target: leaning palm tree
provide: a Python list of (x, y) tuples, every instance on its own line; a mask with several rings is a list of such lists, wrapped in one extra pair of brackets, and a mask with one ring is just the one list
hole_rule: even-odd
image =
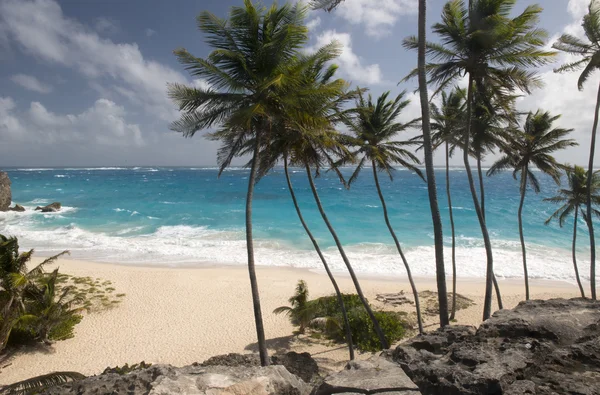
[[(473, 97), (473, 87), (480, 92), (490, 88), (494, 96), (500, 97), (516, 90), (529, 92), (532, 87), (541, 85), (541, 81), (530, 68), (540, 66), (549, 62), (554, 54), (543, 49), (546, 31), (535, 27), (542, 9), (538, 6), (528, 6), (523, 13), (512, 18), (511, 13), (516, 0), (471, 0), (468, 7), (464, 0), (451, 0), (445, 5), (442, 15), (442, 22), (434, 24), (433, 30), (441, 39), (441, 43), (426, 43), (425, 47), (434, 60), (411, 73), (407, 78), (411, 78), (424, 70), (429, 74), (429, 81), (438, 87), (434, 94), (451, 85), (468, 73), (467, 110), (466, 129), (463, 138), (464, 146), (468, 147), (471, 141)], [(463, 149), (463, 159), (469, 183), (470, 191), (479, 222), (485, 246), (487, 263), (486, 272), (486, 287), (484, 303), (483, 318), (488, 319), (491, 314), (492, 290), (494, 267), (490, 237), (477, 194), (469, 160), (469, 149)], [(404, 47), (411, 49), (420, 49), (419, 56), (422, 50), (421, 31), (418, 37), (410, 37), (404, 40)]]
[[(596, 171), (592, 173), (592, 177), (588, 177), (588, 174), (583, 167), (577, 166), (566, 168), (566, 174), (568, 182), (568, 188), (560, 189), (557, 196), (543, 200), (563, 205), (558, 209), (545, 221), (546, 226), (554, 219), (558, 219), (561, 229), (567, 218), (574, 212), (574, 219), (572, 245), (572, 256), (576, 280), (582, 297), (586, 297), (580, 277), (576, 257), (576, 247), (578, 216), (581, 211), (585, 220), (587, 223), (587, 209), (588, 185), (591, 185), (591, 191), (592, 201), (595, 207), (600, 206), (600, 171)], [(596, 217), (600, 217), (600, 211), (593, 207), (592, 212)], [(592, 179), (591, 183), (588, 182), (588, 178)]]
[(432, 120), (431, 127), (433, 131), (432, 138), (434, 149), (442, 145), (445, 145), (445, 159), (446, 193), (448, 202), (449, 218), (451, 229), (452, 284), (452, 299), (451, 310), (449, 319), (454, 320), (456, 312), (457, 277), (456, 256), (456, 245), (455, 228), (451, 194), (449, 161), (457, 146), (460, 146), (460, 140), (464, 130), (465, 112), (465, 104), (466, 90), (456, 87), (449, 93), (442, 91), (442, 98), (441, 107), (438, 107), (435, 103), (431, 103), (430, 108), (431, 116)]
[(397, 118), (403, 110), (410, 104), (410, 100), (405, 100), (405, 92), (400, 93), (394, 100), (388, 100), (390, 91), (383, 93), (374, 103), (370, 94), (366, 100), (361, 93), (356, 101), (356, 117), (347, 117), (346, 124), (353, 135), (352, 145), (356, 147), (349, 157), (341, 159), (341, 165), (350, 161), (358, 163), (356, 169), (348, 181), (349, 186), (356, 181), (360, 172), (366, 163), (371, 165), (376, 188), (383, 208), (384, 219), (404, 265), (414, 297), (419, 333), (423, 334), (423, 327), (418, 292), (412, 276), (410, 267), (404, 254), (397, 236), (390, 222), (386, 203), (380, 186), (378, 172), (384, 172), (392, 181), (394, 165), (397, 164), (414, 172), (423, 179), (422, 171), (415, 166), (420, 163), (416, 156), (406, 148), (416, 143), (412, 141), (391, 141), (397, 134), (415, 126), (419, 120), (415, 119), (405, 123), (398, 122)]
[(24, 300), (26, 292), (33, 287), (34, 283), (44, 271), (45, 266), (52, 263), (63, 255), (68, 254), (68, 250), (47, 259), (29, 270), (27, 266), (33, 255), (33, 250), (21, 253), (19, 249), (18, 241), (16, 237), (7, 237), (0, 234), (0, 349), (0, 353), (5, 348), (11, 332), (13, 328), (23, 316), (24, 312)]
[(558, 163), (552, 155), (559, 150), (578, 145), (575, 140), (566, 138), (574, 129), (554, 128), (553, 124), (561, 115), (553, 116), (548, 112), (539, 110), (535, 113), (530, 112), (527, 116), (522, 131), (514, 131), (512, 138), (503, 146), (504, 155), (488, 170), (488, 176), (496, 174), (502, 170), (512, 169), (514, 178), (520, 177), (520, 201), (518, 211), (518, 217), (519, 231), (522, 253), (525, 286), (526, 300), (530, 299), (529, 285), (522, 215), (528, 183), (535, 193), (540, 193), (540, 185), (537, 177), (532, 170), (534, 167), (551, 177), (559, 186), (562, 166)]
[[(198, 18), (199, 29), (208, 36), (207, 43), (214, 49), (206, 59), (197, 58), (184, 49), (175, 50), (175, 55), (193, 77), (205, 79), (209, 87), (189, 87), (179, 84), (171, 84), (168, 93), (183, 113), (180, 119), (171, 125), (171, 129), (181, 133), (186, 137), (193, 137), (198, 131), (219, 125), (219, 130), (212, 134), (212, 138), (223, 142), (218, 154), (220, 169), (219, 175), (228, 167), (234, 157), (247, 154), (252, 156), (246, 201), (246, 236), (249, 274), (261, 364), (265, 366), (269, 364), (255, 267), (252, 231), (252, 203), (261, 143), (266, 140), (272, 125), (280, 114), (282, 98), (293, 94), (295, 81), (289, 68), (296, 66), (298, 53), (308, 40), (307, 29), (303, 23), (307, 8), (297, 5), (286, 4), (280, 7), (274, 5), (268, 9), (253, 4), (251, 0), (244, 0), (244, 7), (232, 7), (228, 21), (207, 12), (201, 13)], [(254, 147), (246, 147), (247, 140), (253, 140)]]
[[(579, 90), (583, 90), (584, 85), (594, 71), (600, 68), (600, 4), (597, 0), (592, 0), (589, 5), (588, 12), (583, 18), (582, 25), (587, 41), (581, 39), (570, 34), (563, 34), (552, 47), (571, 55), (582, 57), (579, 60), (566, 64), (555, 70), (555, 72), (565, 72), (574, 71), (584, 68), (579, 78), (578, 83)], [(590, 267), (591, 295), (592, 299), (596, 300), (596, 256), (595, 238), (592, 217), (589, 215), (587, 223), (590, 241), (590, 254), (591, 260)], [(591, 137), (590, 150), (588, 168), (589, 173), (593, 172), (597, 130), (600, 110), (600, 84), (599, 87), (595, 110), (595, 114)], [(586, 201), (587, 212), (592, 212), (592, 204), (591, 187), (592, 177), (589, 177), (587, 187), (588, 195)]]

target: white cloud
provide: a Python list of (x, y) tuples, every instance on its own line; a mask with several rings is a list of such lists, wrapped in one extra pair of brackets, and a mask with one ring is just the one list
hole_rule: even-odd
[(40, 82), (36, 77), (24, 74), (16, 74), (11, 77), (11, 80), (15, 83), (29, 90), (41, 93), (49, 93), (52, 91), (52, 87), (50, 85)]
[(98, 85), (101, 77), (109, 77), (115, 85), (129, 90), (135, 94), (135, 103), (139, 104), (150, 114), (167, 121), (177, 118), (177, 112), (166, 94), (166, 82), (188, 83), (184, 75), (174, 69), (155, 61), (145, 60), (136, 43), (115, 43), (111, 40), (102, 38), (95, 32), (88, 29), (76, 21), (63, 15), (60, 5), (52, 0), (39, 0), (27, 1), (5, 0), (0, 3), (0, 28), (15, 42), (22, 51), (45, 61), (62, 65), (76, 70)]
[(147, 37), (150, 37), (156, 34), (157, 32), (154, 30), (150, 28), (146, 28), (148, 29), (145, 29), (145, 33)]
[(126, 113), (124, 108), (107, 99), (99, 99), (91, 107), (79, 114), (69, 114), (61, 115), (48, 111), (40, 102), (32, 102), (27, 111), (18, 112), (14, 102), (11, 97), (0, 98), (0, 140), (3, 144), (20, 143), (49, 145), (58, 143), (74, 147), (83, 146), (87, 147), (91, 143), (122, 148), (130, 146), (142, 146), (144, 143), (139, 126), (135, 124), (130, 124), (125, 121)]
[(110, 35), (115, 34), (120, 30), (119, 25), (117, 21), (113, 19), (104, 17), (97, 17), (95, 24), (95, 30), (102, 34), (106, 34)]
[(309, 20), (306, 24), (307, 27), (309, 31), (314, 31), (321, 23), (321, 19), (320, 17), (316, 17), (316, 18)]
[(378, 38), (389, 34), (392, 28), (400, 17), (406, 15), (415, 15), (418, 10), (418, 0), (344, 0), (336, 11), (338, 15), (353, 24), (360, 24), (364, 25), (366, 34), (372, 37)]
[[(363, 65), (363, 59), (353, 52), (351, 37), (349, 33), (339, 33), (334, 30), (328, 30), (318, 35), (316, 42), (316, 47), (321, 47), (330, 43), (335, 40), (342, 46), (342, 53), (336, 62), (340, 64), (340, 72), (345, 73), (355, 82), (359, 82), (369, 84), (376, 84), (382, 82), (382, 74), (378, 64)], [(310, 48), (313, 50), (317, 48)]]

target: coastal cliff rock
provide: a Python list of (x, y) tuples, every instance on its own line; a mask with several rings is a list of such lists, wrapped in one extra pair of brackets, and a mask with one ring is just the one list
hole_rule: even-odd
[(352, 394), (368, 394), (372, 393), (394, 395), (417, 395), (421, 394), (416, 384), (411, 381), (398, 364), (390, 361), (383, 357), (374, 357), (365, 361), (353, 361), (349, 362), (344, 370), (327, 377), (323, 383), (313, 391), (312, 395), (327, 395), (335, 393)]
[(7, 211), (9, 208), (12, 200), (11, 187), (11, 181), (6, 172), (0, 172), (0, 211)]
[(60, 211), (61, 207), (61, 203), (59, 202), (54, 202), (44, 207), (39, 206), (35, 208), (35, 211), (41, 211), (42, 213), (49, 212), (56, 212)]
[(24, 207), (18, 204), (15, 204), (15, 206), (8, 209), (10, 211), (18, 212), (22, 212), (26, 211)]
[(562, 394), (600, 394), (600, 302), (583, 299), (555, 299), (546, 301), (534, 300), (520, 303), (515, 309), (498, 311), (479, 327), (453, 326), (417, 337), (398, 347), (392, 353), (393, 360), (400, 364), (409, 377), (416, 383), (423, 394), (535, 394), (539, 395)]

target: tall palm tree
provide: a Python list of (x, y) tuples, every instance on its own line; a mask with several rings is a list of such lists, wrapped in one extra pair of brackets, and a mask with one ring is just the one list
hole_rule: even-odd
[[(523, 13), (511, 18), (511, 12), (516, 0), (473, 0), (469, 6), (462, 0), (451, 0), (445, 5), (442, 15), (442, 22), (434, 24), (433, 30), (441, 39), (441, 43), (426, 43), (425, 47), (434, 60), (412, 72), (407, 78), (417, 75), (424, 70), (429, 74), (429, 82), (438, 86), (436, 93), (451, 85), (464, 75), (468, 73), (467, 110), (466, 130), (463, 137), (465, 147), (469, 146), (471, 139), (473, 96), (473, 87), (482, 92), (487, 88), (492, 89), (493, 95), (500, 97), (516, 90), (528, 92), (535, 86), (539, 86), (541, 82), (534, 72), (527, 69), (549, 63), (554, 53), (543, 49), (546, 32), (536, 27), (537, 22), (542, 9), (538, 6), (528, 6)], [(463, 158), (473, 202), (480, 225), (486, 251), (487, 266), (486, 271), (486, 286), (483, 315), (484, 320), (491, 316), (492, 289), (494, 268), (490, 237), (477, 194), (469, 160), (469, 149), (463, 149)], [(417, 37), (410, 37), (404, 40), (404, 47), (411, 49), (419, 49), (421, 43)]]
[(394, 241), (405, 268), (414, 297), (419, 331), (422, 335), (423, 327), (418, 292), (412, 276), (410, 267), (404, 254), (397, 236), (390, 222), (386, 203), (380, 186), (378, 172), (385, 172), (393, 180), (393, 166), (397, 164), (414, 172), (423, 178), (422, 171), (415, 166), (420, 163), (418, 158), (406, 148), (416, 143), (412, 141), (391, 141), (397, 134), (415, 126), (419, 120), (415, 119), (406, 123), (397, 122), (397, 119), (401, 112), (410, 104), (410, 100), (405, 99), (405, 92), (400, 93), (394, 100), (388, 100), (389, 91), (382, 94), (375, 103), (370, 94), (366, 100), (361, 93), (356, 101), (356, 117), (347, 117), (346, 124), (353, 135), (352, 145), (357, 147), (349, 157), (342, 159), (341, 163), (358, 162), (356, 169), (348, 181), (349, 186), (356, 181), (361, 170), (367, 162), (371, 164), (376, 188), (382, 205), (385, 222)]
[(531, 112), (527, 115), (522, 131), (515, 132), (512, 137), (503, 147), (504, 155), (488, 170), (488, 175), (493, 175), (507, 169), (512, 169), (514, 178), (520, 177), (520, 201), (518, 211), (519, 232), (522, 252), (526, 297), (528, 301), (530, 297), (525, 242), (524, 238), (522, 214), (528, 183), (535, 193), (540, 193), (540, 185), (537, 177), (532, 170), (533, 166), (550, 177), (560, 186), (560, 181), (562, 165), (558, 163), (552, 155), (559, 150), (578, 145), (575, 140), (566, 138), (574, 129), (554, 128), (553, 124), (561, 115), (553, 116), (548, 112), (539, 110), (535, 113)]
[[(578, 86), (579, 90), (583, 90), (584, 85), (594, 71), (600, 68), (600, 16), (600, 4), (596, 0), (592, 0), (589, 5), (587, 14), (583, 17), (583, 21), (582, 25), (587, 41), (585, 41), (575, 36), (568, 34), (563, 34), (552, 47), (568, 54), (582, 57), (579, 60), (566, 64), (555, 70), (555, 72), (565, 72), (574, 71), (584, 68), (578, 80)], [(596, 292), (596, 256), (595, 239), (592, 216), (589, 215), (587, 223), (590, 241), (590, 255), (591, 261), (590, 266), (591, 296), (594, 301), (597, 297)], [(593, 170), (597, 132), (600, 109), (600, 85), (599, 85), (592, 131), (591, 138), (588, 171), (591, 174)], [(587, 213), (592, 211), (592, 201), (591, 188), (592, 177), (588, 177), (588, 183), (587, 187), (588, 195), (586, 201)]]
[[(219, 130), (212, 134), (212, 138), (223, 142), (218, 154), (220, 174), (231, 162), (234, 157), (245, 154), (252, 155), (246, 202), (246, 234), (249, 274), (261, 364), (265, 366), (269, 364), (255, 266), (252, 232), (252, 203), (260, 152), (261, 141), (268, 141), (268, 135), (281, 110), (282, 98), (293, 95), (295, 80), (289, 68), (295, 67), (300, 49), (308, 42), (307, 29), (303, 23), (307, 8), (297, 5), (286, 4), (280, 7), (275, 4), (268, 9), (253, 4), (251, 0), (244, 0), (244, 7), (232, 7), (227, 21), (207, 12), (201, 13), (198, 18), (199, 29), (207, 35), (207, 43), (214, 49), (206, 59), (197, 58), (184, 49), (175, 50), (175, 55), (193, 77), (206, 79), (209, 88), (189, 87), (179, 84), (170, 85), (169, 94), (182, 112), (181, 118), (171, 125), (171, 129), (181, 133), (186, 137), (192, 137), (199, 131), (214, 126), (220, 126)], [(250, 139), (254, 142), (253, 148), (245, 145)]]
[(426, 73), (426, 0), (419, 0), (418, 23), (418, 39), (415, 40), (418, 51), (418, 66), (417, 70), (419, 87), (422, 121), (424, 155), (430, 207), (434, 232), (435, 257), (436, 261), (436, 278), (438, 294), (438, 298), (440, 322), (441, 327), (449, 325), (448, 312), (447, 292), (443, 251), (443, 233), (442, 224), (437, 195), (437, 189), (435, 177), (435, 170), (433, 164), (433, 147), (431, 139), (431, 131)]
[(24, 300), (27, 290), (30, 289), (43, 272), (45, 266), (52, 263), (62, 255), (68, 254), (68, 250), (47, 259), (29, 270), (27, 266), (33, 255), (33, 250), (21, 253), (19, 249), (18, 241), (16, 237), (7, 237), (0, 234), (0, 346), (0, 353), (5, 348), (11, 332), (14, 326), (19, 320), (24, 312)]
[[(572, 245), (572, 256), (575, 274), (582, 298), (586, 296), (581, 281), (577, 264), (576, 255), (577, 227), (579, 211), (583, 214), (585, 220), (587, 223), (587, 197), (591, 194), (593, 203), (596, 207), (600, 205), (600, 171), (593, 172), (591, 177), (588, 177), (589, 173), (583, 167), (577, 166), (565, 169), (569, 188), (560, 189), (557, 196), (543, 200), (563, 205), (558, 209), (545, 221), (546, 226), (554, 219), (558, 219), (560, 228), (564, 225), (566, 218), (574, 212), (574, 219)], [(596, 217), (600, 217), (600, 211), (592, 207), (592, 212)], [(588, 194), (588, 185), (591, 185), (592, 191)], [(591, 183), (588, 182), (588, 178), (591, 178)]]
[(454, 320), (456, 312), (457, 277), (456, 256), (456, 244), (455, 229), (451, 193), (449, 160), (456, 147), (460, 145), (460, 139), (464, 131), (465, 115), (465, 106), (466, 90), (456, 87), (449, 93), (442, 91), (442, 97), (441, 108), (432, 102), (430, 106), (431, 117), (432, 119), (431, 127), (433, 131), (432, 136), (433, 145), (435, 149), (442, 145), (445, 145), (445, 159), (446, 193), (448, 202), (449, 218), (451, 229), (452, 284), (452, 299), (451, 310), (449, 319)]

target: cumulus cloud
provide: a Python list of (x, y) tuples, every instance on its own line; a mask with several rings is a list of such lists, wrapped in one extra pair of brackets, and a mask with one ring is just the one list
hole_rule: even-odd
[(336, 62), (340, 64), (340, 72), (347, 74), (349, 78), (355, 82), (370, 84), (377, 84), (382, 82), (382, 74), (378, 64), (372, 64), (364, 65), (364, 60), (353, 52), (351, 36), (349, 33), (339, 33), (334, 30), (327, 30), (317, 36), (316, 47), (309, 49), (314, 50), (330, 43), (336, 41), (342, 46), (342, 53)]
[(136, 43), (116, 43), (108, 39), (101, 38), (96, 32), (88, 29), (76, 21), (65, 16), (59, 4), (53, 0), (40, 0), (24, 1), (8, 0), (0, 2), (0, 30), (4, 31), (17, 45), (20, 50), (46, 62), (62, 65), (77, 71), (97, 84), (102, 79), (107, 77), (113, 84), (110, 89), (118, 86), (127, 89), (135, 95), (130, 100), (140, 105), (151, 115), (156, 116), (163, 120), (170, 121), (176, 118), (177, 114), (166, 94), (166, 82), (187, 83), (183, 74), (161, 63), (145, 59)]
[(20, 143), (50, 145), (56, 144), (65, 145), (75, 148), (92, 144), (116, 147), (141, 146), (145, 144), (138, 125), (128, 123), (125, 119), (127, 114), (124, 108), (107, 99), (99, 99), (89, 108), (79, 114), (56, 114), (48, 110), (40, 102), (32, 102), (27, 110), (19, 111), (13, 99), (9, 97), (0, 98), (0, 141), (7, 145)]
[(146, 28), (148, 29), (145, 29), (145, 33), (147, 37), (150, 37), (156, 34), (157, 32), (154, 30), (150, 28)]
[(95, 26), (95, 30), (102, 34), (106, 34), (110, 35), (115, 34), (120, 31), (119, 25), (117, 21), (111, 18), (101, 17), (96, 18)]
[(309, 31), (314, 31), (321, 23), (321, 19), (320, 17), (316, 17), (316, 18), (309, 20), (306, 24), (307, 27)]
[(52, 92), (52, 88), (50, 85), (40, 82), (36, 77), (24, 74), (16, 74), (11, 77), (11, 80), (15, 83), (21, 86), (26, 89), (36, 92), (45, 94)]
[(378, 38), (389, 34), (392, 28), (400, 17), (406, 15), (416, 15), (418, 8), (418, 0), (380, 0), (376, 1), (370, 0), (345, 0), (336, 11), (339, 16), (353, 24), (357, 24), (364, 25), (366, 34), (374, 38)]

